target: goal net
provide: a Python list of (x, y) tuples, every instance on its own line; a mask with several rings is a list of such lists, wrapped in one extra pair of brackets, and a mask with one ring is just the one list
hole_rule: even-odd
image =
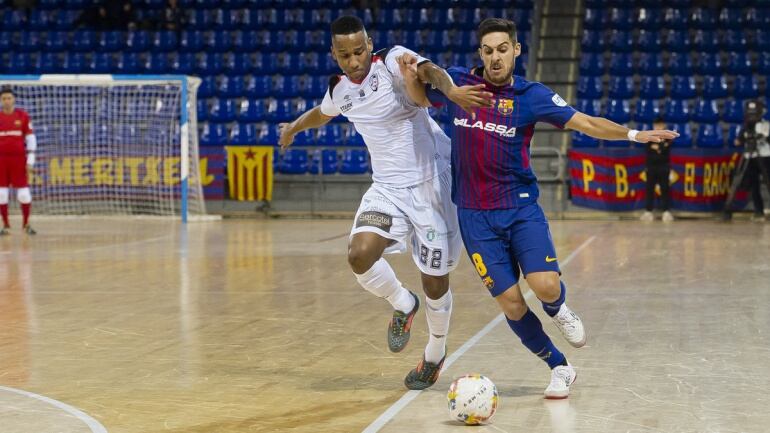
[(47, 75), (34, 76), (0, 76), (0, 86), (12, 88), (16, 96), (16, 106), (28, 112), (38, 144), (34, 173), (30, 179), (36, 213), (60, 215), (140, 215), (179, 216), (186, 221), (188, 215), (205, 215), (205, 207), (200, 184), (196, 111), (196, 91), (201, 81), (195, 77), (177, 76)]

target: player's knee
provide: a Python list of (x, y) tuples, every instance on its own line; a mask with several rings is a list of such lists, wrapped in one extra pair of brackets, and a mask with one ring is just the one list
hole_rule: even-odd
[(0, 204), (8, 204), (9, 200), (9, 188), (0, 188)]
[(29, 188), (21, 188), (17, 190), (17, 198), (20, 203), (27, 204), (31, 203), (32, 199), (32, 197), (31, 192)]
[(348, 253), (348, 262), (352, 270), (357, 274), (362, 274), (369, 270), (372, 266), (379, 258), (376, 248), (374, 248), (366, 243), (354, 243), (350, 245)]
[(527, 275), (526, 279), (531, 288), (540, 300), (546, 302), (553, 302), (559, 299), (561, 293), (560, 278), (558, 272), (539, 272), (533, 274)]
[(431, 299), (439, 299), (446, 294), (449, 288), (449, 280), (448, 275), (439, 276), (435, 276), (424, 274), (422, 274), (422, 281), (423, 289), (427, 297)]

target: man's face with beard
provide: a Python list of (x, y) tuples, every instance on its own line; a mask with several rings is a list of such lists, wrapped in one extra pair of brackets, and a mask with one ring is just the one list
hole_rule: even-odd
[(514, 38), (513, 41), (507, 32), (494, 32), (485, 34), (482, 38), (479, 53), (484, 65), (484, 79), (495, 85), (500, 86), (510, 84), (515, 64), (515, 58), (519, 56), (521, 52), (521, 46)]

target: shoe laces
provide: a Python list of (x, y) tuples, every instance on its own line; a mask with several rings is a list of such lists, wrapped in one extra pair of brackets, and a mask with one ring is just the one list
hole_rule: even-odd
[(553, 386), (568, 386), (571, 378), (571, 373), (567, 367), (563, 366), (558, 366), (552, 371), (551, 384)]
[(440, 367), (440, 363), (431, 363), (423, 360), (420, 365), (417, 369), (418, 380), (423, 382), (432, 381), (434, 376)]
[(572, 331), (576, 330), (575, 323), (577, 319), (573, 312), (565, 308), (563, 312), (558, 313), (553, 319), (562, 327), (568, 330)]

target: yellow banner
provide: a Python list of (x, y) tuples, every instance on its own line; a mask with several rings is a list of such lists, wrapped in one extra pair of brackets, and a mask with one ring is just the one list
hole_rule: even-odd
[(230, 198), (242, 201), (268, 201), (272, 200), (273, 178), (273, 146), (225, 146), (228, 160), (227, 169)]

